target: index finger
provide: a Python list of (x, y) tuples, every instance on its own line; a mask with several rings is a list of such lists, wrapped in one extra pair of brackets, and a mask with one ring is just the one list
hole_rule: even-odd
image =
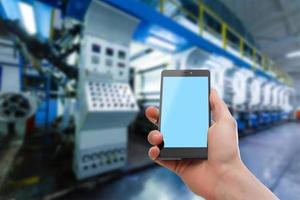
[(157, 125), (159, 118), (159, 109), (153, 106), (151, 106), (147, 108), (145, 112), (146, 116), (150, 122), (151, 121), (153, 124)]
[(218, 95), (215, 89), (213, 89), (211, 90), (210, 99), (210, 103), (213, 115), (213, 120), (217, 122), (224, 118), (230, 117), (231, 115), (228, 109), (228, 108), (224, 102)]

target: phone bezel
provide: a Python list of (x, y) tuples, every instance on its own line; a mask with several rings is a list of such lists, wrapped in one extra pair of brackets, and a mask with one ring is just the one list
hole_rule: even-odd
[[(168, 147), (164, 147), (163, 143), (159, 146), (160, 150), (159, 159), (168, 160), (187, 159), (191, 158), (196, 159), (207, 159), (208, 155), (208, 144), (207, 142), (207, 147), (192, 147), (188, 148), (178, 147), (179, 148), (171, 147), (173, 148)], [(209, 70), (196, 70), (192, 69), (194, 70), (163, 70), (161, 74), (160, 98), (160, 110), (162, 110), (163, 84), (163, 78), (166, 77), (207, 77), (208, 79), (208, 99), (209, 117), (209, 121), (208, 122), (210, 128), (211, 124), (211, 109), (209, 101), (210, 93), (210, 74)], [(160, 130), (161, 124), (161, 120), (159, 120), (158, 127), (159, 131)], [(159, 119), (161, 119), (161, 117), (162, 113), (160, 111), (160, 115)]]

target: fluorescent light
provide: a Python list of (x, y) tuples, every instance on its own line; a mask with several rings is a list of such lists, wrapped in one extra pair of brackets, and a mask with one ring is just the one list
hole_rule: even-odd
[(67, 64), (71, 65), (75, 65), (77, 60), (77, 52), (74, 52), (68, 56), (66, 60), (68, 61), (66, 61), (67, 63)]
[(176, 48), (177, 47), (173, 44), (169, 43), (165, 41), (152, 36), (151, 36), (147, 38), (147, 42), (156, 46), (161, 47), (167, 49), (171, 51), (174, 51)]
[(35, 34), (36, 32), (36, 27), (35, 20), (34, 11), (32, 6), (28, 4), (23, 2), (19, 2), (19, 6), (23, 20), (24, 25), (26, 30), (27, 30), (29, 34)]
[(298, 51), (294, 51), (287, 54), (286, 55), (287, 58), (292, 58), (300, 56), (300, 50), (296, 50)]

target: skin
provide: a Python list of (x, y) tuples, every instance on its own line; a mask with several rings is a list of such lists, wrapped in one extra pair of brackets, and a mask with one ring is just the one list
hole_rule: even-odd
[[(158, 130), (154, 130), (149, 133), (148, 138), (149, 143), (153, 145), (149, 150), (149, 157), (158, 164), (170, 170), (178, 175), (183, 181), (194, 193), (207, 199), (277, 199), (277, 197), (262, 184), (247, 168), (243, 163), (240, 157), (238, 142), (238, 137), (236, 121), (231, 115), (226, 105), (223, 101), (217, 94), (215, 90), (212, 90), (210, 96), (210, 103), (214, 122), (208, 130), (208, 159), (206, 160), (189, 159), (179, 160), (159, 160), (158, 158), (160, 151), (157, 145), (161, 144), (163, 140), (163, 136)], [(154, 107), (148, 107), (146, 110), (146, 117), (153, 123), (157, 125), (159, 117), (159, 110)]]

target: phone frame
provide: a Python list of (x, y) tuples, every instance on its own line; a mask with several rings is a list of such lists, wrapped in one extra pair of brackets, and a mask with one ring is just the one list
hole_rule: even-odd
[[(159, 145), (160, 151), (160, 153), (158, 158), (164, 160), (170, 160), (191, 159), (207, 159), (208, 155), (208, 141), (207, 143), (207, 147), (186, 147), (188, 148), (182, 147), (164, 147), (164, 143), (163, 142), (161, 143), (163, 144)], [(207, 77), (208, 79), (208, 103), (209, 113), (208, 122), (209, 128), (211, 125), (211, 109), (209, 101), (210, 93), (210, 74), (209, 70), (163, 70), (161, 74), (160, 98), (160, 111), (162, 111), (163, 83), (163, 78), (166, 77)], [(161, 124), (161, 119), (162, 112), (160, 112), (158, 127), (159, 131), (160, 130)]]

